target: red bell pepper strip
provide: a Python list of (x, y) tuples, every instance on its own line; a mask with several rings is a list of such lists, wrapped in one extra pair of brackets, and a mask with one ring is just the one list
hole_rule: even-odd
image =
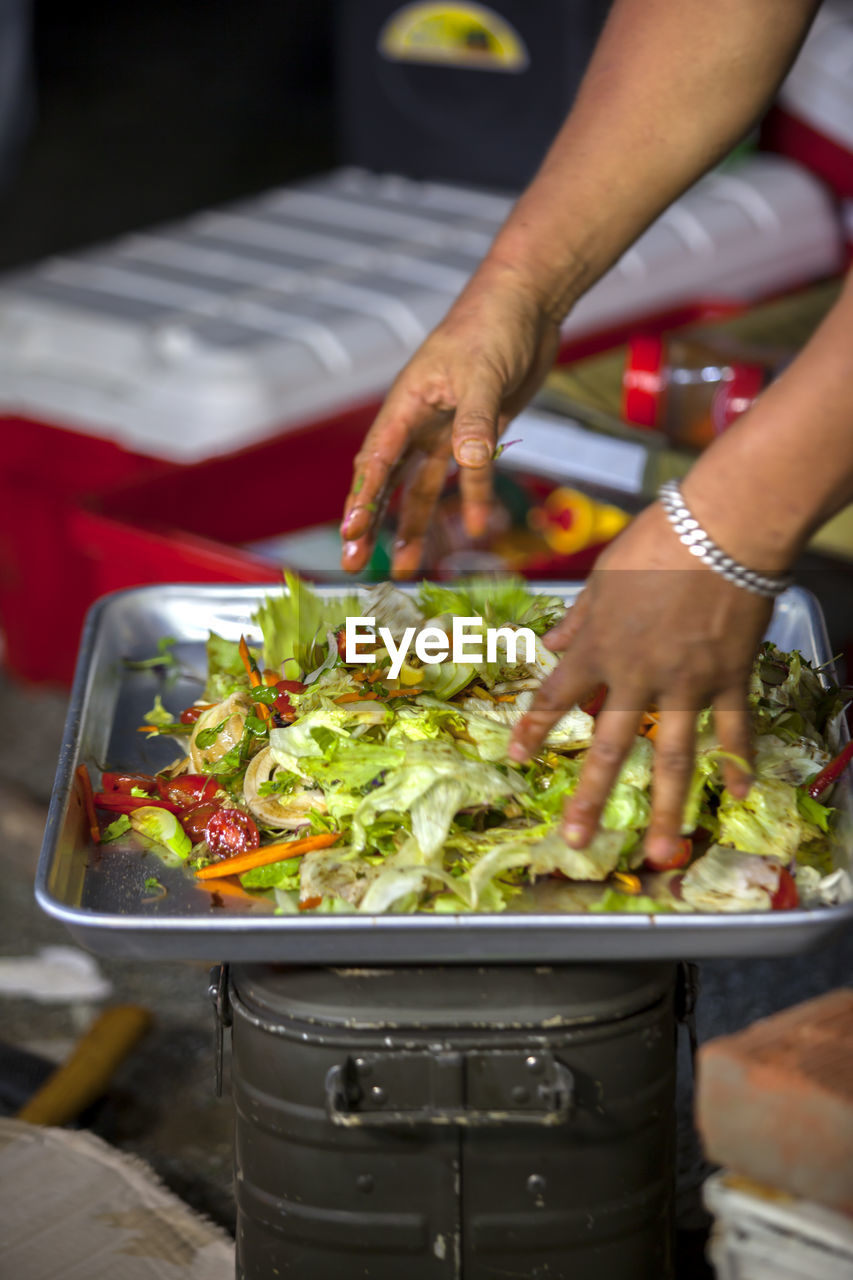
[(96, 808), (123, 813), (128, 813), (138, 808), (149, 806), (163, 808), (174, 814), (178, 814), (182, 811), (178, 805), (153, 797), (135, 797), (119, 792), (102, 792), (94, 795), (94, 804)]
[(92, 840), (95, 844), (99, 844), (101, 840), (100, 830), (95, 809), (95, 803), (92, 785), (88, 769), (84, 763), (76, 768), (76, 775), (81, 787), (84, 806)]
[(780, 876), (777, 888), (771, 899), (771, 910), (788, 910), (796, 908), (799, 904), (799, 897), (796, 882), (790, 872), (785, 868), (780, 868)]
[(853, 758), (853, 740), (851, 740), (838, 755), (828, 762), (807, 787), (808, 795), (812, 798), (816, 799), (838, 779)]

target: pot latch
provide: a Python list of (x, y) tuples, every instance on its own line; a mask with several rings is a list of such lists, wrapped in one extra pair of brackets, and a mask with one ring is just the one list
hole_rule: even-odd
[(572, 1110), (574, 1081), (570, 1070), (547, 1050), (479, 1050), (457, 1051), (436, 1047), (425, 1050), (406, 1050), (348, 1056), (343, 1062), (331, 1068), (326, 1077), (326, 1110), (333, 1123), (350, 1127), (423, 1125), (498, 1126), (516, 1124), (552, 1126), (568, 1122)]

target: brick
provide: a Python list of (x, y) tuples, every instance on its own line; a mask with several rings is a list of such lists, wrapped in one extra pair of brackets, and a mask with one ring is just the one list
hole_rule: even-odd
[(740, 1033), (716, 1039), (701, 1047), (697, 1062), (696, 1121), (708, 1158), (756, 1181), (853, 1215), (853, 990), (844, 987), (755, 1023)]

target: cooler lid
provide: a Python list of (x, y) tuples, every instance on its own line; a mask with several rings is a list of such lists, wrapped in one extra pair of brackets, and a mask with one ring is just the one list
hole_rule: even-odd
[(416, 1028), (508, 1030), (526, 1028), (542, 1031), (621, 1019), (655, 1004), (672, 986), (674, 968), (665, 964), (602, 964), (590, 965), (407, 967), (383, 968), (292, 968), (281, 966), (239, 966), (231, 970), (232, 987), (253, 1016), (268, 1024), (310, 1023), (324, 1027), (356, 1030)]

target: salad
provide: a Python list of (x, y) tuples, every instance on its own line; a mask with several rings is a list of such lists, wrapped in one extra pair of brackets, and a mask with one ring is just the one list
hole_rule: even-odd
[[(532, 883), (573, 890), (572, 911), (767, 911), (837, 902), (851, 897), (850, 879), (833, 861), (838, 842), (832, 789), (853, 753), (851, 745), (835, 755), (830, 742), (847, 694), (799, 655), (764, 645), (754, 665), (750, 693), (755, 749), (754, 785), (742, 801), (725, 792), (710, 708), (698, 716), (695, 771), (686, 806), (681, 846), (669, 869), (653, 872), (644, 867), (643, 837), (649, 820), (658, 712), (648, 707), (592, 842), (583, 851), (567, 847), (558, 831), (561, 810), (578, 781), (604, 690), (560, 718), (536, 758), (522, 766), (506, 760), (509, 734), (558, 660), (540, 640), (566, 608), (559, 598), (535, 593), (520, 579), (472, 579), (449, 585), (423, 582), (411, 595), (384, 583), (357, 596), (319, 597), (303, 581), (286, 573), (286, 591), (265, 598), (251, 620), (261, 645), (209, 634), (205, 686), (191, 706), (167, 709), (168, 681), (145, 718), (144, 732), (180, 743), (180, 758), (156, 774), (104, 772), (96, 792), (83, 765), (79, 772), (93, 839), (107, 848), (116, 840), (155, 853), (211, 889), (269, 899), (277, 912), (498, 912), (521, 904)], [(480, 618), (501, 637), (488, 662), (423, 661), (395, 644), (414, 627), (451, 635), (454, 618)], [(357, 661), (347, 661), (345, 622), (353, 616), (374, 618)], [(507, 635), (524, 627), (533, 633), (532, 652), (508, 643)], [(172, 660), (166, 638), (157, 656), (138, 666), (165, 666)], [(144, 883), (154, 898), (164, 888), (150, 875)]]

